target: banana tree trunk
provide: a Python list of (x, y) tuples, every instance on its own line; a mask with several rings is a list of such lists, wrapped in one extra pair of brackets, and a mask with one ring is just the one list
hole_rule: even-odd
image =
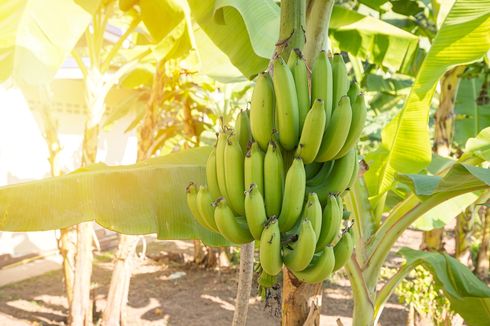
[(92, 304), (90, 296), (91, 284), (92, 265), (93, 255), (92, 251), (93, 235), (93, 228), (91, 222), (85, 222), (76, 226), (77, 234), (77, 250), (75, 258), (75, 274), (73, 288), (73, 297), (70, 312), (70, 317), (69, 324), (75, 326), (81, 326), (92, 325)]
[(424, 231), (423, 234), (423, 238), (421, 248), (422, 250), (433, 251), (443, 251), (444, 249), (443, 239), (444, 233), (444, 228), (435, 228), (435, 229), (428, 231)]
[[(434, 152), (441, 156), (448, 157), (451, 155), (451, 148), (454, 132), (455, 115), (454, 110), (455, 101), (459, 86), (460, 75), (464, 70), (466, 66), (458, 66), (448, 71), (447, 71), (441, 79), (441, 89), (439, 106), (435, 114), (435, 131), (433, 149)], [(437, 228), (423, 233), (423, 241), (421, 245), (421, 249), (432, 251), (444, 251), (443, 239), (444, 235), (444, 228)]]
[(240, 247), (240, 258), (239, 281), (237, 292), (235, 307), (235, 310), (232, 323), (233, 326), (246, 326), (248, 307), (252, 283), (254, 256), (254, 242), (251, 242)]
[(285, 266), (283, 269), (282, 306), (282, 325), (287, 326), (312, 325), (320, 325), (320, 313), (322, 301), (323, 287), (323, 283), (310, 284), (299, 281)]
[(484, 211), (481, 215), (483, 228), (482, 229), (482, 238), (480, 246), (478, 252), (475, 271), (478, 276), (483, 279), (488, 277), (490, 261), (489, 260), (490, 235), (490, 209), (487, 207), (483, 208), (482, 206), (481, 210)]
[(471, 237), (473, 233), (473, 213), (474, 205), (472, 205), (463, 212), (457, 216), (456, 224), (455, 229), (455, 257), (464, 264), (466, 265), (471, 262), (470, 247), (471, 241)]
[(123, 324), (126, 319), (126, 308), (128, 297), (130, 279), (136, 256), (136, 247), (139, 240), (138, 236), (130, 236), (121, 234), (117, 253), (115, 257), (115, 264), (107, 300), (107, 305), (104, 311), (102, 324), (106, 326), (111, 326)]
[(67, 295), (68, 306), (71, 307), (73, 298), (73, 288), (75, 273), (75, 260), (77, 237), (76, 227), (70, 227), (68, 228), (64, 228), (60, 230), (60, 236), (58, 240), (58, 248), (63, 259), (62, 265), (66, 297)]

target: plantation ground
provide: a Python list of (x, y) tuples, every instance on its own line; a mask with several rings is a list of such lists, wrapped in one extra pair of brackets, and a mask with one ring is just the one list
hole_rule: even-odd
[[(128, 306), (128, 325), (231, 325), (235, 294), (238, 277), (236, 266), (219, 271), (202, 268), (188, 261), (192, 259), (192, 242), (180, 241), (157, 241), (149, 243), (147, 251), (148, 258), (136, 268), (131, 283)], [(62, 325), (66, 323), (65, 317), (67, 307), (63, 287), (61, 270), (59, 270), (0, 288), (0, 325)], [(321, 325), (337, 325), (336, 321), (339, 317), (345, 325), (350, 325), (352, 308), (351, 293), (349, 283), (342, 275), (338, 275), (325, 288), (324, 304), (322, 308)], [(94, 292), (97, 303), (97, 315), (103, 309), (112, 271), (112, 251), (97, 255), (93, 274)], [(250, 301), (248, 325), (278, 325), (280, 320), (273, 316), (270, 309), (264, 309), (264, 303), (254, 296)], [(393, 296), (385, 309), (381, 319), (381, 325), (405, 325), (407, 309)], [(420, 232), (407, 231), (399, 241), (395, 250), (402, 246), (418, 247), (421, 236)], [(399, 264), (399, 259), (393, 255), (389, 265)]]

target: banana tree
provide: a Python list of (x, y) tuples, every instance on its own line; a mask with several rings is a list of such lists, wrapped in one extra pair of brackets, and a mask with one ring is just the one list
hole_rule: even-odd
[[(183, 193), (176, 192), (175, 189), (183, 189), (190, 179), (199, 182), (204, 182), (203, 167), (209, 150), (199, 149), (143, 162), (134, 166), (110, 168), (99, 165), (88, 167), (74, 174), (24, 185), (11, 186), (0, 190), (1, 196), (2, 217), (0, 224), (0, 229), (20, 231), (24, 230), (49, 229), (76, 224), (82, 221), (95, 220), (103, 226), (126, 234), (142, 234), (156, 232), (161, 239), (190, 238), (200, 238), (209, 244), (220, 245), (227, 244), (221, 238), (211, 234), (194, 223), (186, 206)], [(399, 33), (399, 38), (387, 36), (390, 29), (375, 33), (366, 28), (368, 32), (363, 34), (361, 26), (371, 26), (370, 18), (355, 14), (335, 6), (332, 13), (332, 24), (331, 34), (341, 49), (346, 49), (354, 43), (343, 35), (355, 31), (367, 40), (360, 45), (358, 55), (363, 56), (379, 63), (399, 67), (405, 58), (413, 57), (413, 45), (417, 43), (417, 38), (407, 33)], [(253, 22), (254, 11), (232, 1), (221, 1), (214, 12), (217, 16), (213, 16), (210, 11), (196, 15), (198, 21), (207, 22), (211, 19), (215, 19), (221, 23), (238, 12), (242, 14), (241, 27), (254, 31), (258, 34), (257, 27), (264, 23), (253, 26), (245, 24)], [(381, 194), (378, 190), (375, 196), (381, 199), (394, 180), (393, 171), (404, 171), (403, 166), (415, 162), (415, 171), (428, 162), (426, 154), (413, 160), (402, 155), (401, 159), (388, 158), (384, 166), (380, 181), (370, 188), (378, 189), (381, 183)], [(384, 35), (389, 39), (403, 40), (391, 47), (393, 53), (399, 53), (390, 57), (369, 56), (377, 39), (372, 35)], [(390, 149), (398, 148), (411, 119), (402, 116), (396, 120), (398, 137), (392, 137)], [(216, 29), (205, 30), (208, 36), (216, 36), (221, 50), (232, 52), (234, 46), (216, 33)], [(315, 5), (320, 6), (322, 1), (310, 1), (310, 16), (320, 25), (326, 12), (314, 10)], [(422, 128), (422, 137), (416, 141), (413, 147), (424, 153), (425, 145), (422, 144), (428, 131)], [(26, 205), (26, 198), (21, 198), (26, 189), (36, 190), (36, 198), (30, 198), (31, 205)], [(319, 28), (314, 37), (321, 39), (320, 44), (326, 40), (325, 28)], [(64, 194), (63, 202), (55, 199), (49, 194), (53, 191)], [(335, 26), (333, 22), (341, 18), (346, 20), (350, 25)], [(418, 87), (425, 91), (434, 87), (424, 82)], [(272, 6), (273, 19), (277, 24), (278, 9)], [(255, 48), (255, 41), (245, 44), (245, 49)], [(112, 207), (115, 201), (125, 203), (124, 207)], [(405, 110), (409, 118), (413, 116), (413, 107)], [(261, 61), (266, 63), (273, 50), (273, 41), (270, 53)], [(159, 177), (170, 182), (154, 183)], [(422, 113), (420, 126), (427, 125)], [(215, 27), (216, 22), (211, 21), (210, 25)], [(168, 201), (162, 202), (161, 197), (165, 197)], [(232, 33), (236, 26), (229, 27)], [(136, 222), (135, 215), (140, 217)], [(236, 64), (241, 62), (231, 61)]]

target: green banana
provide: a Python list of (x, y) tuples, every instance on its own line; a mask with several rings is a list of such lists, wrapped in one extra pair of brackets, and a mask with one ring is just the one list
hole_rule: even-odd
[(322, 218), (322, 208), (316, 193), (309, 193), (305, 207), (303, 211), (303, 218), (310, 220), (311, 223), (316, 235), (315, 244), (318, 240), (320, 236), (321, 232)]
[(272, 80), (268, 72), (261, 72), (257, 78), (251, 99), (250, 110), (250, 125), (252, 134), (254, 139), (259, 145), (263, 151), (266, 151), (273, 132), (274, 124), (274, 114), (275, 98)]
[(197, 196), (198, 192), (196, 186), (192, 181), (186, 188), (187, 198), (187, 202), (189, 209), (190, 209), (193, 216), (198, 223), (205, 228), (211, 231), (215, 232), (207, 223), (203, 217), (201, 215), (198, 208), (197, 200)]
[(339, 207), (338, 203), (334, 195), (329, 195), (326, 205), (324, 208), (323, 212), (321, 228), (320, 236), (316, 246), (316, 250), (319, 251), (327, 245), (331, 244), (337, 235), (339, 233), (342, 219), (342, 214)]
[(319, 186), (323, 184), (328, 176), (331, 172), (333, 168), (334, 164), (335, 161), (330, 161), (323, 163), (321, 170), (312, 178), (311, 179), (307, 179), (306, 183), (307, 187), (312, 187)]
[(264, 271), (268, 274), (273, 276), (278, 274), (281, 270), (283, 262), (282, 263), (281, 249), (280, 232), (276, 217), (272, 217), (268, 222), (263, 231), (261, 236), (260, 243), (260, 252), (259, 256), (261, 265)]
[(352, 120), (350, 126), (348, 135), (344, 144), (342, 148), (335, 157), (335, 160), (345, 155), (349, 150), (353, 148), (359, 139), (363, 129), (366, 119), (367, 114), (367, 110), (363, 94), (360, 94), (352, 104)]
[(306, 176), (303, 162), (301, 158), (295, 158), (292, 163), (286, 175), (281, 212), (279, 216), (279, 225), (281, 232), (289, 231), (296, 223), (301, 214), (305, 195), (305, 190)]
[(326, 119), (324, 106), (324, 102), (320, 99), (316, 99), (313, 104), (311, 110), (307, 114), (303, 129), (301, 135), (298, 148), (295, 155), (301, 156), (305, 164), (312, 163), (316, 157), (321, 144), (325, 128), (325, 123)]
[(244, 206), (244, 156), (242, 151), (236, 134), (232, 132), (228, 137), (226, 141), (224, 156), (225, 177), (225, 181), (229, 204), (232, 209), (241, 216), (245, 215)]
[(212, 206), (213, 200), (207, 186), (200, 186), (196, 199), (198, 211), (200, 215), (203, 220), (209, 227), (211, 229), (215, 232), (219, 232), (216, 224), (214, 218), (214, 206)]
[(261, 194), (264, 194), (264, 155), (257, 142), (252, 142), (250, 148), (245, 157), (244, 168), (244, 176), (245, 188), (249, 187), (253, 182), (257, 187)]
[(249, 118), (248, 111), (246, 110), (241, 110), (237, 117), (235, 124), (236, 133), (238, 136), (239, 142), (243, 153), (247, 152), (248, 145), (251, 140), (250, 120)]
[(343, 96), (340, 100), (337, 107), (334, 111), (330, 122), (327, 127), (319, 150), (316, 159), (317, 161), (322, 162), (332, 160), (342, 148), (344, 145), (349, 133), (349, 126), (351, 125), (352, 115), (352, 111), (349, 98), (348, 96)]
[(251, 233), (256, 240), (260, 240), (261, 235), (265, 224), (267, 219), (263, 197), (255, 183), (251, 183), (250, 187), (245, 193), (245, 214), (248, 226)]
[(288, 65), (292, 73), (294, 79), (298, 102), (299, 118), (299, 123), (300, 133), (302, 131), (307, 114), (310, 107), (310, 100), (308, 82), (308, 70), (305, 61), (301, 52), (297, 47), (291, 53), (288, 60)]
[(332, 67), (325, 51), (321, 51), (318, 56), (315, 60), (312, 67), (311, 80), (311, 99), (322, 99), (324, 102), (324, 106), (326, 114), (326, 121), (325, 125), (328, 126), (331, 117), (332, 111), (333, 84)]
[(335, 258), (335, 264), (333, 270), (334, 272), (344, 266), (347, 261), (351, 256), (353, 251), (353, 240), (350, 232), (344, 232), (344, 233), (333, 249)]
[(354, 81), (352, 81), (349, 87), (347, 94), (349, 97), (352, 105), (361, 92), (361, 91), (358, 84)]
[(317, 162), (313, 162), (310, 164), (305, 165), (305, 171), (307, 180), (311, 179), (312, 178), (320, 171), (323, 166), (323, 163)]
[(350, 85), (346, 66), (341, 54), (335, 54), (332, 61), (333, 90), (333, 111), (335, 111), (341, 98), (347, 95)]
[(343, 215), (344, 207), (343, 200), (341, 195), (338, 195), (334, 197), (336, 198), (339, 209), (339, 211), (343, 219)]
[(352, 176), (353, 171), (355, 167), (357, 157), (354, 148), (343, 157), (335, 161), (333, 168), (331, 172), (327, 178), (326, 187), (327, 191), (331, 193), (341, 193), (347, 188)]
[(231, 209), (227, 204), (225, 199), (223, 197), (219, 197), (213, 204), (215, 206), (214, 219), (216, 223), (218, 229), (222, 236), (229, 241), (233, 243), (240, 244), (248, 243), (254, 240), (245, 223), (240, 223), (239, 219), (236, 217)]
[(335, 263), (335, 259), (334, 252), (332, 247), (326, 246), (321, 253), (315, 256), (310, 264), (305, 270), (298, 272), (292, 272), (300, 281), (313, 284), (322, 282), (329, 277), (333, 270)]
[(288, 251), (284, 256), (284, 262), (287, 267), (292, 271), (300, 271), (305, 269), (310, 263), (312, 259), (315, 252), (316, 235), (311, 223), (308, 219), (304, 219), (301, 224), (300, 227), (297, 241), (291, 245), (292, 250), (286, 250)]
[(353, 170), (352, 175), (349, 182), (347, 186), (348, 189), (352, 187), (355, 183), (357, 181), (360, 167), (358, 157), (358, 155), (357, 152), (354, 161), (355, 161)]
[(299, 119), (298, 100), (293, 76), (289, 68), (281, 57), (279, 57), (274, 60), (273, 69), (274, 67), (273, 81), (274, 89), (276, 96), (276, 105), (277, 127), (280, 144), (287, 150), (293, 150), (296, 146), (299, 140)]
[(216, 148), (213, 148), (207, 160), (206, 167), (206, 174), (207, 184), (210, 192), (213, 199), (214, 200), (221, 196), (219, 185), (217, 177), (216, 158)]
[(322, 205), (325, 205), (327, 199), (330, 193), (343, 193), (347, 188), (351, 179), (356, 162), (356, 158), (354, 148), (345, 156), (335, 161), (332, 170), (329, 175), (325, 178), (323, 182), (317, 185), (313, 186), (307, 185), (306, 192), (316, 192), (320, 201)]
[(226, 131), (224, 130), (218, 134), (218, 138), (216, 148), (216, 165), (217, 179), (220, 192), (224, 198), (229, 199), (226, 189), (225, 174), (225, 165), (224, 167), (225, 158), (224, 153), (227, 140), (226, 140), (228, 136)]
[(280, 149), (274, 141), (271, 141), (265, 156), (264, 163), (264, 195), (266, 211), (268, 217), (274, 216), (279, 216), (281, 209), (284, 187), (284, 164)]

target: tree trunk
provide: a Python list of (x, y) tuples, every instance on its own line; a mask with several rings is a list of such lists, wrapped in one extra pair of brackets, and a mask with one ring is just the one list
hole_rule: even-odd
[(76, 227), (68, 227), (60, 230), (60, 237), (58, 240), (58, 248), (63, 259), (63, 263), (62, 265), (66, 296), (67, 296), (68, 305), (70, 308), (72, 304), (73, 294), (73, 286), (75, 274), (75, 259), (77, 239), (77, 233)]
[(92, 265), (93, 255), (92, 251), (93, 237), (93, 233), (92, 222), (85, 222), (76, 226), (77, 232), (77, 250), (75, 258), (75, 275), (73, 287), (73, 298), (70, 313), (71, 320), (69, 320), (70, 325), (77, 326), (86, 326), (92, 324), (92, 305), (90, 297)]
[(315, 325), (320, 325), (320, 312), (322, 301), (323, 287), (323, 283), (310, 284), (299, 281), (285, 266), (283, 269), (283, 282), (282, 305), (282, 325), (286, 326)]
[(483, 214), (480, 215), (482, 219), (482, 238), (479, 250), (478, 251), (475, 271), (478, 276), (483, 279), (488, 277), (489, 267), (489, 253), (488, 255), (490, 240), (490, 209), (487, 207), (482, 207), (480, 210)]
[(237, 292), (234, 315), (232, 325), (235, 326), (245, 326), (246, 324), (249, 301), (252, 284), (253, 269), (254, 257), (254, 242), (250, 242), (250, 243), (242, 245), (240, 248), (240, 258), (239, 281)]
[(443, 237), (444, 233), (444, 228), (435, 228), (435, 229), (428, 231), (424, 231), (423, 234), (423, 241), (421, 247), (422, 250), (433, 251), (443, 251), (444, 249)]
[(123, 324), (126, 319), (126, 308), (128, 297), (130, 279), (136, 256), (136, 247), (139, 240), (139, 236), (125, 235), (121, 234), (117, 253), (115, 259), (115, 264), (107, 300), (107, 305), (104, 311), (102, 324), (106, 326), (110, 326)]
[[(454, 126), (455, 120), (454, 107), (456, 96), (458, 91), (460, 76), (466, 66), (458, 66), (448, 71), (447, 71), (441, 79), (441, 89), (439, 106), (435, 113), (435, 121), (434, 125), (435, 129), (433, 149), (433, 152), (445, 157), (449, 157), (451, 153), (451, 146), (454, 134)], [(443, 239), (444, 235), (444, 228), (437, 228), (430, 231), (424, 231), (421, 249), (432, 251), (444, 251)]]
[(454, 256), (462, 263), (466, 265), (471, 264), (471, 255), (470, 251), (471, 237), (473, 233), (473, 213), (474, 205), (472, 205), (463, 212), (457, 216), (456, 224), (455, 229), (455, 252)]

